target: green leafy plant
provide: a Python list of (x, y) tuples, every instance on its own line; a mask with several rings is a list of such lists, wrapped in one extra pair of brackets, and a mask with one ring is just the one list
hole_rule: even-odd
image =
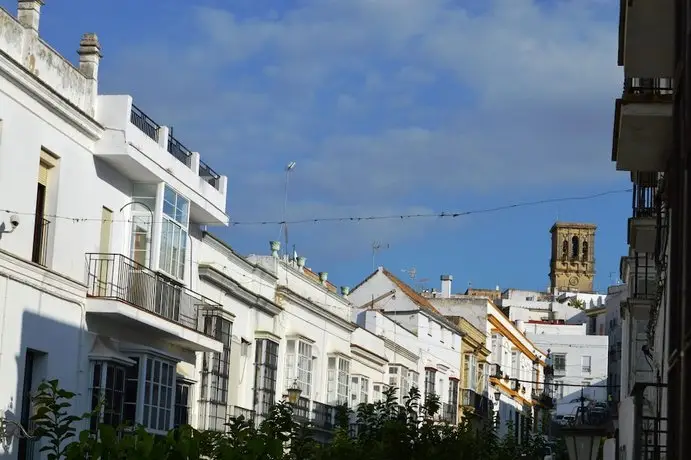
[(38, 408), (32, 419), (36, 425), (35, 436), (42, 438), (45, 444), (41, 450), (49, 460), (80, 460), (85, 458), (107, 460), (349, 460), (488, 460), (513, 459), (542, 460), (541, 454), (544, 443), (542, 436), (530, 435), (518, 442), (510, 425), (507, 437), (499, 440), (493, 423), (489, 419), (464, 420), (456, 426), (441, 421), (438, 415), (441, 407), (438, 397), (431, 395), (422, 404), (419, 389), (413, 388), (399, 400), (393, 387), (387, 390), (382, 401), (371, 404), (362, 404), (352, 410), (344, 406), (337, 406), (333, 433), (329, 442), (318, 443), (314, 427), (295, 418), (290, 404), (279, 403), (272, 407), (265, 420), (259, 425), (242, 417), (230, 418), (225, 432), (198, 431), (188, 426), (179, 427), (163, 436), (152, 435), (142, 427), (114, 426), (92, 423), (92, 429), (77, 434), (77, 423), (100, 413), (99, 409), (80, 416), (70, 415), (71, 399), (76, 395), (59, 388), (57, 380), (41, 384), (33, 402)]

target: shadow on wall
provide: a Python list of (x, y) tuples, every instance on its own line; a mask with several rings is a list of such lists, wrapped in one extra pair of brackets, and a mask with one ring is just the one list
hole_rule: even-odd
[[(0, 398), (9, 401), (2, 410), (6, 419), (20, 424), (31, 432), (29, 420), (33, 413), (31, 398), (43, 380), (58, 379), (62, 388), (72, 391), (87, 387), (84, 381), (86, 374), (82, 365), (85, 361), (84, 350), (84, 341), (89, 339), (83, 329), (25, 310), (21, 316), (19, 348), (15, 355), (16, 381), (6, 377), (11, 375), (8, 368), (11, 360), (3, 361), (3, 380), (0, 384), (4, 394), (0, 394)], [(25, 460), (40, 458), (38, 452), (39, 447), (37, 442), (17, 435), (18, 429), (10, 427), (11, 439), (0, 440), (0, 458)], [(72, 399), (72, 412), (78, 415), (86, 411), (86, 395), (81, 394)], [(8, 303), (5, 308), (18, 307)]]

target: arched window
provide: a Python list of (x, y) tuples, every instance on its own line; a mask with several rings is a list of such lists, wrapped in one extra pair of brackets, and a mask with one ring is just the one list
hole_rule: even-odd
[(582, 244), (582, 257), (583, 261), (587, 261), (588, 260), (589, 250), (589, 246), (587, 241), (583, 241)]
[(573, 236), (572, 239), (572, 246), (571, 257), (576, 259), (579, 255), (579, 239), (577, 236)]
[(562, 246), (562, 256), (563, 258), (567, 258), (568, 256), (568, 241), (566, 240), (564, 240)]

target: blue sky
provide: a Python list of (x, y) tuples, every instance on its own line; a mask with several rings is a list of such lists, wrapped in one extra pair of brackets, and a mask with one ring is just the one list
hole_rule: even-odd
[[(102, 93), (132, 93), (136, 104), (159, 123), (175, 127), (176, 137), (229, 180), (228, 210), (234, 221), (281, 220), (283, 199), (283, 167), (290, 161), (296, 161), (289, 188), (288, 219), (323, 217), (459, 211), (628, 188), (628, 175), (616, 171), (610, 159), (614, 99), (621, 90), (622, 75), (616, 64), (617, 6), (615, 0), (458, 0), (267, 0), (134, 2), (46, 2), (41, 19), (41, 36), (73, 61), (81, 33), (97, 32), (104, 50), (99, 82)], [(429, 286), (437, 288), (440, 273), (452, 273), (459, 292), (467, 286), (545, 288), (548, 282), (549, 228), (556, 219), (597, 223), (597, 287), (603, 289), (618, 276), (619, 257), (626, 252), (626, 220), (631, 211), (629, 194), (621, 193), (592, 200), (567, 202), (453, 219), (396, 220), (346, 224), (321, 223), (290, 226), (290, 239), (315, 271), (327, 271), (333, 283), (353, 285), (371, 270), (371, 241), (379, 240), (391, 245), (377, 259), (395, 273), (413, 267)], [(241, 253), (268, 253), (268, 241), (278, 237), (278, 226), (238, 226), (216, 231)], [(0, 5), (14, 13), (15, 0), (0, 0)]]

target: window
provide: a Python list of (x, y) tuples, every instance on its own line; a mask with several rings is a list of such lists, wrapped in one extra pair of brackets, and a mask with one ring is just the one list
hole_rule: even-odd
[(568, 240), (564, 240), (562, 244), (562, 256), (563, 258), (567, 258), (568, 257), (568, 253), (569, 245), (567, 241)]
[(520, 372), (519, 353), (515, 350), (511, 352), (511, 362), (510, 377), (518, 378), (522, 377), (520, 376)]
[(579, 240), (578, 236), (573, 236), (571, 242), (572, 246), (571, 257), (574, 258), (578, 258), (579, 254)]
[(458, 380), (454, 379), (449, 379), (448, 403), (450, 411), (450, 416), (451, 420), (455, 421), (457, 417), (458, 399), (459, 389), (459, 384)]
[(101, 402), (103, 403), (101, 407), (100, 414), (92, 417), (91, 422), (91, 429), (95, 431), (98, 423), (107, 424), (116, 427), (120, 425), (124, 420), (124, 399), (126, 366), (106, 361), (94, 361), (92, 364), (91, 399), (91, 411), (95, 410)]
[(46, 267), (47, 261), (47, 251), (49, 232), (49, 226), (50, 222), (46, 218), (46, 203), (49, 197), (50, 182), (57, 163), (57, 159), (44, 150), (41, 150), (40, 156), (35, 207), (32, 257), (31, 261)]
[(478, 364), (477, 380), (478, 382), (476, 391), (480, 393), (484, 392), (487, 387), (488, 371), (488, 364), (484, 362)]
[(349, 407), (356, 408), (360, 404), (364, 404), (368, 403), (369, 383), (369, 378), (362, 376), (351, 376), (351, 384), (350, 391), (351, 393)]
[(589, 250), (589, 246), (587, 241), (583, 241), (582, 244), (582, 259), (584, 262), (588, 260)]
[[(135, 425), (140, 424), (155, 433), (161, 434), (172, 429), (175, 382), (175, 362), (157, 356), (143, 355), (128, 357), (136, 363), (125, 368), (124, 402), (123, 421)], [(140, 397), (143, 405), (139, 405)]]
[(344, 404), (348, 402), (349, 368), (350, 363), (349, 360), (341, 356), (332, 356), (328, 358), (328, 375), (327, 392), (328, 404)]
[(254, 399), (254, 409), (256, 413), (261, 416), (266, 416), (269, 412), (270, 408), (275, 404), (278, 361), (278, 344), (268, 339), (260, 339), (256, 341), (255, 362)]
[(398, 365), (393, 365), (388, 368), (389, 376), (389, 386), (397, 389), (399, 398), (401, 400), (408, 395), (410, 390), (409, 373), (408, 369), (406, 367)]
[(380, 402), (383, 398), (383, 389), (381, 384), (374, 384), (373, 387), (373, 403)]
[(435, 388), (436, 370), (428, 367), (425, 371), (425, 384), (424, 393), (425, 399), (431, 395), (436, 393)]
[(143, 387), (144, 395), (144, 402), (142, 424), (149, 429), (156, 431), (168, 431), (171, 427), (172, 417), (172, 399), (174, 388), (174, 382), (175, 368), (174, 364), (147, 356), (146, 363), (145, 379)]
[(419, 373), (415, 371), (409, 369), (408, 373), (408, 377), (410, 388), (419, 388)]
[(151, 238), (152, 220), (156, 206), (156, 198), (158, 185), (137, 183), (133, 187), (131, 211), (131, 229), (130, 252), (130, 258), (141, 265), (150, 267)]
[(229, 320), (218, 316), (205, 316), (204, 321), (204, 333), (223, 343), (223, 351), (219, 353), (204, 353), (202, 360), (201, 394), (200, 399), (202, 403), (200, 411), (200, 425), (209, 430), (224, 431), (227, 418), (228, 394), (229, 389), (232, 324)]
[(582, 356), (581, 359), (582, 372), (585, 373), (590, 373), (591, 371), (591, 356)]
[(311, 397), (313, 365), (312, 345), (302, 340), (296, 339), (287, 340), (286, 363), (286, 389), (291, 387), (296, 380), (298, 386), (301, 390), (301, 396), (309, 400)]
[(181, 426), (189, 424), (190, 400), (189, 399), (191, 387), (191, 382), (185, 381), (178, 378), (176, 382), (174, 417), (173, 425), (175, 428)]
[(565, 375), (566, 371), (566, 354), (562, 353), (553, 353), (553, 367), (555, 374), (560, 375)]
[(469, 388), (467, 389), (477, 390), (477, 357), (470, 353), (466, 353), (464, 356), (463, 383), (463, 388)]
[(189, 201), (180, 195), (167, 185), (164, 186), (163, 208), (163, 218), (161, 231), (160, 254), (159, 268), (177, 279), (184, 279), (184, 274), (186, 254), (186, 248), (188, 236), (188, 224), (189, 218), (188, 214), (189, 206)]

